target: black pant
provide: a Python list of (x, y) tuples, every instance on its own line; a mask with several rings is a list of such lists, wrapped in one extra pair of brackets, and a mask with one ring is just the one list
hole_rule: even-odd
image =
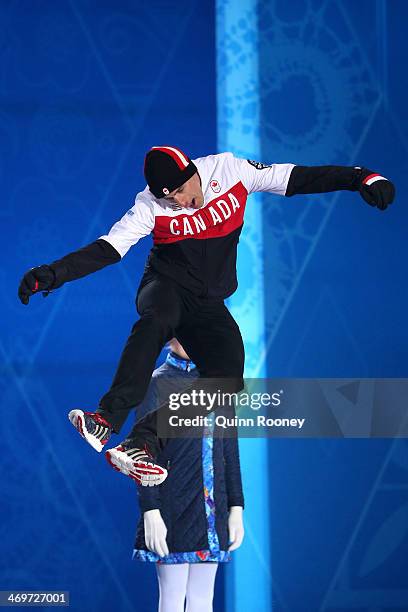
[[(112, 424), (115, 432), (119, 432), (131, 409), (135, 408), (143, 399), (147, 390), (156, 361), (165, 343), (173, 337), (177, 338), (197, 367), (201, 377), (231, 379), (231, 387), (227, 390), (238, 391), (243, 385), (244, 349), (241, 335), (238, 326), (222, 300), (197, 297), (170, 279), (161, 275), (151, 273), (143, 278), (138, 292), (136, 303), (140, 318), (133, 327), (124, 349), (110, 390), (101, 399), (98, 412)], [(156, 425), (155, 417), (151, 415), (136, 426), (139, 441), (138, 446), (143, 446), (142, 441), (150, 442), (155, 435)]]

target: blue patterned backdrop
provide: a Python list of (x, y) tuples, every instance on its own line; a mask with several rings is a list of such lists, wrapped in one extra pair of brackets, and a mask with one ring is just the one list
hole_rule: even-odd
[[(0, 82), (2, 103), (0, 116), (2, 204), (0, 212), (5, 243), (5, 265), (1, 266), (1, 327), (2, 483), (0, 536), (0, 589), (62, 589), (71, 591), (71, 608), (80, 611), (153, 611), (158, 596), (154, 566), (130, 561), (138, 516), (135, 491), (129, 480), (111, 470), (103, 457), (85, 446), (70, 424), (66, 413), (75, 406), (92, 409), (111, 383), (118, 359), (136, 316), (134, 304), (136, 290), (151, 240), (146, 239), (119, 265), (65, 287), (45, 299), (39, 296), (24, 308), (15, 297), (19, 279), (27, 268), (55, 259), (102, 236), (129, 208), (137, 191), (145, 186), (142, 171), (145, 150), (156, 144), (173, 143), (185, 149), (193, 157), (214, 152), (216, 145), (215, 42), (214, 4), (189, 1), (118, 2), (94, 0), (66, 2), (5, 0), (0, 6), (1, 47)], [(217, 600), (223, 601), (222, 574), (217, 583)]]
[[(407, 3), (366, 0), (358, 3), (341, 0), (218, 1), (217, 5), (218, 105), (219, 143), (267, 163), (365, 165), (395, 180), (398, 195), (394, 207), (384, 214), (368, 207), (356, 194), (344, 193), (287, 198), (264, 195), (253, 200), (251, 222), (244, 230), (239, 258), (240, 288), (230, 303), (243, 328), (247, 351), (246, 371), (249, 375), (339, 377), (405, 377), (408, 370), (407, 319), (408, 299), (405, 269), (408, 258), (406, 231), (408, 217), (403, 190), (408, 155), (406, 36), (401, 24), (408, 14)], [(278, 440), (241, 440), (244, 462), (247, 538), (227, 576), (232, 602), (227, 610), (243, 611), (250, 608), (303, 611), (328, 610), (408, 610), (408, 503), (407, 494), (408, 442), (353, 440)], [(363, 384), (355, 398), (356, 410), (363, 405)]]
[[(246, 337), (248, 373), (275, 376), (407, 376), (406, 211), (403, 190), (407, 167), (408, 135), (406, 64), (408, 53), (404, 28), (408, 7), (403, 0), (306, 0), (276, 1), (234, 0), (136, 3), (86, 0), (65, 2), (4, 0), (0, 7), (0, 113), (2, 206), (0, 210), (6, 263), (0, 269), (2, 317), (0, 345), (2, 422), (0, 588), (71, 590), (72, 610), (154, 611), (157, 591), (154, 569), (130, 561), (137, 511), (134, 489), (79, 440), (65, 416), (73, 406), (93, 407), (110, 384), (122, 347), (134, 320), (134, 294), (150, 244), (148, 239), (132, 250), (121, 264), (67, 286), (45, 299), (38, 297), (25, 308), (15, 298), (19, 278), (27, 268), (54, 259), (95, 239), (123, 214), (142, 185), (142, 161), (145, 150), (155, 143), (172, 142), (195, 157), (226, 148), (270, 162), (362, 164), (393, 178), (399, 191), (394, 207), (383, 214), (365, 205), (356, 194), (346, 193), (288, 199), (270, 196), (252, 198), (239, 258), (240, 289), (231, 304)], [(366, 440), (246, 441), (242, 444), (247, 536), (227, 573), (218, 576), (215, 610), (248, 610), (247, 600), (254, 609), (311, 612), (318, 610), (407, 610), (408, 443)]]
[[(282, 1), (261, 11), (260, 26), (265, 43), (260, 51), (265, 87), (261, 102), (265, 116), (274, 112), (276, 120), (267, 124), (262, 145), (265, 157), (286, 155), (298, 163), (331, 163), (363, 165), (378, 170), (396, 181), (398, 193), (395, 206), (385, 216), (365, 205), (355, 194), (329, 194), (320, 198), (296, 198), (271, 210), (265, 219), (264, 236), (273, 236), (274, 248), (266, 254), (265, 302), (267, 335), (266, 356), (269, 374), (290, 376), (403, 377), (408, 375), (408, 338), (406, 320), (408, 298), (405, 269), (408, 259), (406, 232), (408, 213), (405, 205), (404, 180), (408, 162), (407, 85), (403, 64), (408, 50), (399, 21), (407, 17), (406, 2), (367, 1), (355, 3), (341, 0), (333, 2), (298, 2), (294, 13)], [(408, 499), (407, 494), (408, 442), (309, 440), (293, 444), (282, 440), (270, 445), (270, 463), (279, 466), (270, 480), (271, 512), (276, 609), (295, 609), (301, 598), (309, 610), (383, 610), (408, 609)], [(364, 393), (362, 386), (355, 402), (357, 411)]]

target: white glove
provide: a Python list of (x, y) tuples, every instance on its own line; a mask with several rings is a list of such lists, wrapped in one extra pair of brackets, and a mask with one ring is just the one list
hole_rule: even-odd
[(145, 542), (147, 549), (155, 553), (161, 557), (163, 557), (169, 554), (168, 547), (166, 541), (167, 529), (162, 517), (159, 508), (144, 512), (144, 524)]
[(228, 525), (229, 540), (230, 544), (228, 550), (232, 551), (240, 547), (242, 543), (244, 537), (243, 514), (243, 508), (240, 506), (231, 506), (229, 510)]

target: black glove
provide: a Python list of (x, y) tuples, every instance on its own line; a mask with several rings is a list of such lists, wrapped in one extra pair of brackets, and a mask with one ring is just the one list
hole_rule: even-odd
[(393, 202), (395, 195), (395, 188), (392, 182), (379, 174), (362, 167), (360, 176), (359, 191), (363, 199), (371, 206), (384, 210)]
[(42, 265), (41, 266), (35, 267), (29, 270), (22, 279), (18, 291), (18, 295), (22, 303), (26, 306), (29, 302), (29, 298), (34, 294), (43, 291), (48, 291), (52, 289), (55, 283), (56, 278), (55, 273), (49, 265)]

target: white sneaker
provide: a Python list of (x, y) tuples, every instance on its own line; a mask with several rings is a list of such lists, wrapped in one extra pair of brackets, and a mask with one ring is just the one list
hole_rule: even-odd
[(70, 421), (80, 434), (93, 448), (99, 452), (103, 451), (103, 448), (110, 438), (113, 430), (110, 424), (100, 415), (97, 413), (87, 412), (78, 409), (70, 411), (68, 417)]
[(143, 486), (154, 486), (163, 483), (168, 474), (167, 470), (153, 461), (153, 457), (148, 452), (146, 448), (142, 449), (128, 446), (129, 443), (123, 443), (115, 447), (106, 451), (105, 455), (108, 462), (114, 469), (133, 479), (139, 484)]

